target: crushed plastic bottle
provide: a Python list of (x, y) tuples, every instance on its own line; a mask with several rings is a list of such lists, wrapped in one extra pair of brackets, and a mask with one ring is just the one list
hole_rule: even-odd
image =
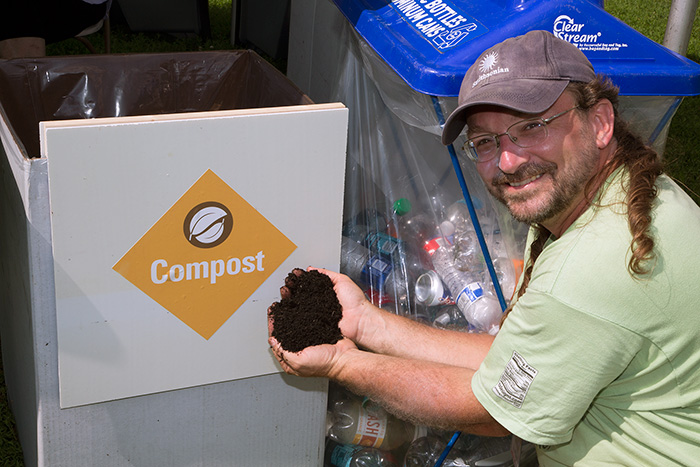
[[(420, 212), (415, 211), (410, 201), (405, 198), (401, 198), (394, 202), (393, 209), (395, 216), (394, 223), (390, 225), (389, 233), (394, 235), (406, 244), (410, 245), (409, 249), (415, 254), (425, 260), (425, 246), (432, 240), (443, 236), (434, 213)], [(429, 261), (422, 261), (425, 266)]]
[(503, 295), (508, 302), (514, 294), (516, 285), (516, 271), (514, 262), (510, 258), (501, 256), (494, 259), (493, 264), (497, 279), (501, 288)]
[(341, 240), (341, 251), (340, 272), (348, 276), (358, 284), (362, 282), (362, 273), (370, 257), (370, 252), (365, 246), (348, 237), (343, 236)]
[[(403, 467), (433, 467), (445, 449), (447, 444), (443, 439), (435, 435), (429, 434), (413, 441), (407, 450), (404, 458)], [(442, 465), (444, 467), (468, 467), (471, 466), (464, 461), (462, 451), (453, 447), (445, 458)]]
[(463, 314), (456, 305), (445, 305), (440, 307), (436, 310), (435, 317), (433, 320), (433, 325), (437, 328), (463, 330), (468, 329), (469, 325)]
[(431, 258), (435, 270), (449, 289), (457, 305), (471, 326), (478, 332), (484, 332), (495, 335), (498, 331), (502, 313), (498, 301), (489, 291), (485, 290), (480, 281), (478, 276), (460, 270), (455, 267), (452, 246), (443, 243), (440, 247), (436, 249)]
[(484, 263), (476, 233), (471, 227), (467, 229), (457, 230), (455, 233), (453, 242), (454, 246), (454, 258), (455, 267), (462, 271), (479, 271), (483, 270)]
[(404, 300), (408, 297), (407, 284), (408, 280), (402, 273), (402, 269), (394, 267), (390, 260), (380, 255), (372, 255), (371, 251), (361, 244), (347, 237), (342, 237), (341, 244), (341, 256), (340, 271), (348, 276), (360, 286), (369, 287), (371, 295), (377, 294), (386, 295), (394, 301)]

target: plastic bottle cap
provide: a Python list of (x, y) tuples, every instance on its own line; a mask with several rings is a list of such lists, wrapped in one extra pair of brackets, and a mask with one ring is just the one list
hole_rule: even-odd
[(439, 226), (440, 230), (445, 237), (449, 237), (453, 235), (455, 233), (456, 229), (453, 223), (447, 220), (445, 220)]
[(428, 435), (428, 428), (425, 426), (421, 425), (417, 425), (414, 429), (413, 441), (414, 441), (419, 438), (424, 437)]
[(402, 216), (410, 212), (412, 208), (411, 203), (408, 199), (404, 198), (400, 198), (393, 203), (393, 210), (397, 215)]
[(433, 255), (436, 250), (442, 246), (446, 246), (448, 244), (443, 237), (437, 237), (430, 240), (425, 243), (423, 247), (426, 252), (431, 256)]

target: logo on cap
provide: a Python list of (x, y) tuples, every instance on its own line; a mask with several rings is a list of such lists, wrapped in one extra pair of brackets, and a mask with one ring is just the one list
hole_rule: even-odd
[(479, 70), (481, 73), (485, 73), (491, 70), (497, 64), (498, 58), (498, 52), (492, 51), (484, 56), (481, 60), (479, 64)]
[(481, 74), (478, 77), (472, 84), (472, 88), (476, 87), (481, 82), (495, 75), (510, 72), (509, 68), (497, 67), (498, 57), (498, 52), (494, 50), (485, 54), (482, 58), (479, 63), (478, 69)]

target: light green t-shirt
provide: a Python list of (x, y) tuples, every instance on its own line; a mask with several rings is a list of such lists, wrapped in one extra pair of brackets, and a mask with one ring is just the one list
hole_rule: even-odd
[(627, 271), (631, 242), (622, 187), (625, 172), (619, 171), (609, 178), (598, 207), (590, 207), (558, 240), (550, 240), (536, 262), (528, 289), (513, 308), (471, 384), (476, 397), (496, 420), (520, 438), (538, 445), (538, 456), (541, 466), (576, 465), (591, 466), (606, 465), (649, 466), (700, 465), (700, 252), (700, 209), (669, 177), (661, 176), (657, 182), (659, 193), (653, 212), (653, 232), (658, 257), (652, 274), (636, 280)]

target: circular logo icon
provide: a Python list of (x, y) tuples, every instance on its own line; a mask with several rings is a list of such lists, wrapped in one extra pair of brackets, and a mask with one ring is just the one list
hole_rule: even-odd
[(212, 201), (199, 204), (190, 211), (185, 218), (183, 227), (185, 236), (188, 242), (197, 247), (202, 248), (211, 248), (220, 244), (225, 241), (233, 230), (233, 218), (230, 211), (223, 204)]
[(481, 73), (485, 73), (489, 71), (494, 68), (498, 61), (498, 52), (493, 51), (483, 56), (479, 64), (479, 70)]

